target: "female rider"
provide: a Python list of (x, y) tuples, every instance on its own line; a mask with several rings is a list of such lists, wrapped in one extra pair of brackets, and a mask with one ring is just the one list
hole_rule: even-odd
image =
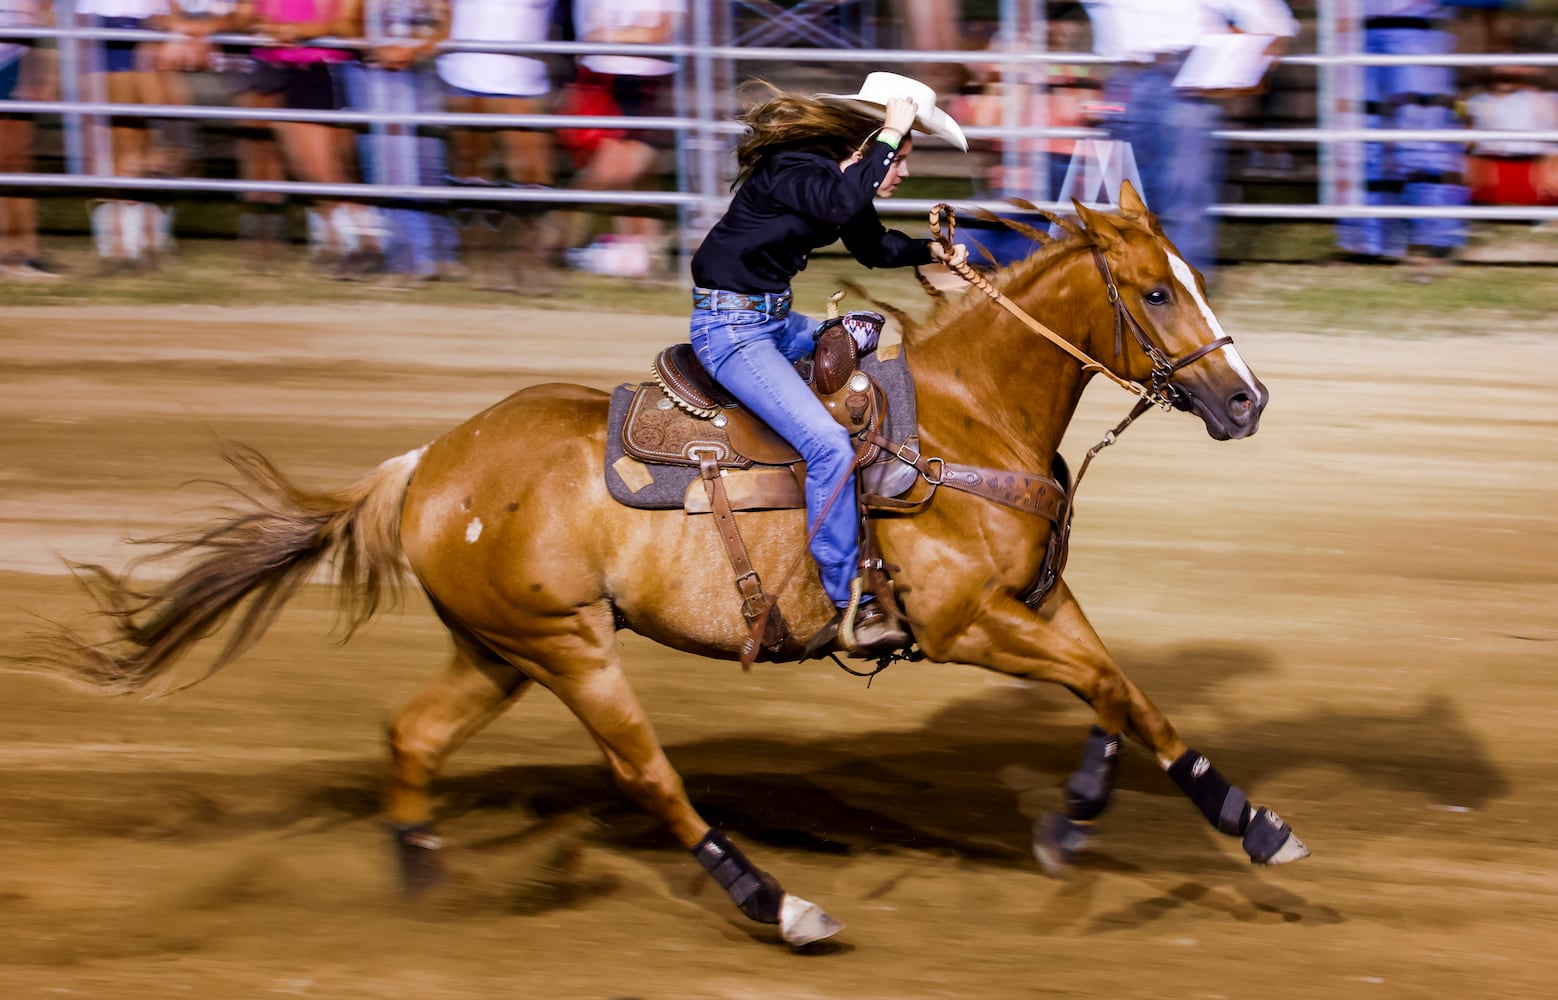
[[(815, 322), (791, 310), (790, 280), (806, 266), (810, 252), (841, 239), (849, 253), (868, 267), (898, 267), (967, 259), (961, 244), (948, 253), (938, 244), (884, 228), (872, 204), (875, 196), (889, 197), (908, 171), (912, 127), (934, 132), (967, 149), (959, 126), (935, 106), (935, 93), (915, 80), (889, 73), (872, 73), (858, 94), (804, 96), (779, 92), (738, 117), (750, 129), (737, 146), (738, 171), (733, 202), (702, 243), (690, 263), (695, 286), (690, 338), (703, 367), (727, 390), (791, 444), (805, 460), (807, 524), (815, 530), (810, 547), (827, 594), (840, 610), (833, 623), (839, 625), (849, 604), (859, 556), (852, 481), (836, 491), (839, 498), (823, 513), (841, 480), (851, 476), (855, 453), (847, 431), (832, 417), (791, 365), (815, 349)], [(909, 636), (867, 596), (857, 610), (849, 653), (875, 655), (906, 646)]]

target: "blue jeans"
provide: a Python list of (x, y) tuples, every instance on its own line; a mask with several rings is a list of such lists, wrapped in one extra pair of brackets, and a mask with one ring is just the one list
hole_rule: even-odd
[[(401, 186), (435, 186), (445, 184), (445, 160), (443, 139), (411, 126), (378, 124), (357, 139), (362, 173), (367, 182)], [(428, 275), (435, 272), (439, 264), (456, 262), (458, 255), (458, 234), (441, 206), (431, 208), (404, 204), (383, 210), (389, 233), (384, 251), (387, 272)], [(348, 94), (353, 109), (406, 113), (442, 111), (442, 93), (431, 69), (389, 70), (352, 63), (346, 65)]]
[(1105, 125), (1112, 139), (1130, 142), (1145, 191), (1139, 192), (1185, 260), (1210, 280), (1217, 255), (1216, 219), (1206, 210), (1217, 201), (1225, 173), (1225, 145), (1212, 134), (1221, 124), (1221, 111), (1216, 102), (1174, 89), (1172, 83), (1177, 67), (1125, 65), (1117, 68), (1106, 85), (1105, 100), (1124, 106), (1124, 111)]
[[(1413, 142), (1364, 144), (1364, 167), (1367, 205), (1458, 206), (1468, 202), (1470, 190), (1458, 182), (1465, 163), (1461, 143)], [(1444, 66), (1365, 66), (1365, 96), (1371, 111), (1365, 116), (1369, 128), (1454, 129), (1458, 121), (1451, 106), (1456, 95), (1455, 68)], [(1339, 247), (1351, 253), (1400, 259), (1413, 247), (1452, 249), (1465, 241), (1465, 223), (1458, 219), (1369, 219), (1343, 219), (1337, 224)], [(1365, 32), (1365, 50), (1372, 54), (1443, 54), (1455, 51), (1455, 37), (1444, 31), (1409, 29), (1370, 29)], [(1437, 102), (1419, 102), (1421, 97), (1438, 98)]]
[(815, 344), (815, 322), (793, 311), (781, 319), (750, 310), (710, 310), (694, 308), (690, 323), (691, 342), (704, 369), (738, 400), (799, 451), (806, 464), (806, 494), (808, 533), (817, 523), (819, 515), (842, 478), (849, 477), (812, 539), (810, 550), (819, 568), (824, 588), (837, 607), (848, 604), (851, 584), (857, 570), (858, 544), (852, 468), (855, 454), (848, 433), (830, 414), (792, 367), (793, 361), (813, 352)]

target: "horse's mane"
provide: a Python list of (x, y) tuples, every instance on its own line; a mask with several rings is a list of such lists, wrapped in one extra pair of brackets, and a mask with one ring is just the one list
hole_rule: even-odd
[[(1093, 234), (1081, 226), (1077, 220), (1037, 208), (1028, 202), (1013, 201), (1019, 208), (1046, 218), (1061, 229), (1061, 236), (1054, 237), (1026, 223), (981, 210), (972, 213), (983, 221), (998, 222), (1033, 241), (1037, 249), (1024, 259), (997, 268), (985, 275), (995, 287), (1010, 295), (1030, 285), (1057, 263), (1083, 250), (1091, 250), (1095, 244)], [(986, 307), (989, 301), (984, 295), (971, 292), (957, 297), (949, 297), (934, 293), (935, 305), (924, 318), (916, 320), (895, 309), (893, 313), (903, 329), (905, 340), (923, 341), (944, 330), (956, 327), (969, 313)], [(972, 260), (982, 252), (976, 240), (970, 239)]]

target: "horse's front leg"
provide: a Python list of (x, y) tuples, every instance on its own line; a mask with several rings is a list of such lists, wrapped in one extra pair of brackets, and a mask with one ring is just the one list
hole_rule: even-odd
[(1088, 839), (1093, 821), (1109, 806), (1122, 731), (1151, 750), (1162, 767), (1219, 833), (1239, 837), (1252, 862), (1269, 866), (1303, 859), (1310, 852), (1275, 812), (1252, 805), (1242, 790), (1228, 781), (1205, 757), (1182, 742), (1172, 724), (1122, 671), (1104, 646), (1063, 580), (1037, 612), (1007, 595), (993, 597), (976, 620), (943, 650), (928, 651), (935, 658), (980, 665), (1014, 676), (1063, 684), (1092, 706), (1097, 716), (1085, 743), (1082, 764), (1066, 779), (1064, 812), (1043, 817), (1034, 825), (1034, 852), (1046, 871), (1056, 875)]

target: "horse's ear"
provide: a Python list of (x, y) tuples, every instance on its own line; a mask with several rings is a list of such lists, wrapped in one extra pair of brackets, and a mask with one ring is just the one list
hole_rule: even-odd
[(1149, 215), (1147, 207), (1130, 181), (1127, 179), (1122, 181), (1118, 201), (1121, 213), (1128, 220), (1146, 226)]
[(1079, 201), (1073, 198), (1072, 203), (1089, 232), (1093, 234), (1095, 241), (1107, 243), (1119, 242), (1122, 238), (1116, 225), (1109, 215), (1090, 209)]

